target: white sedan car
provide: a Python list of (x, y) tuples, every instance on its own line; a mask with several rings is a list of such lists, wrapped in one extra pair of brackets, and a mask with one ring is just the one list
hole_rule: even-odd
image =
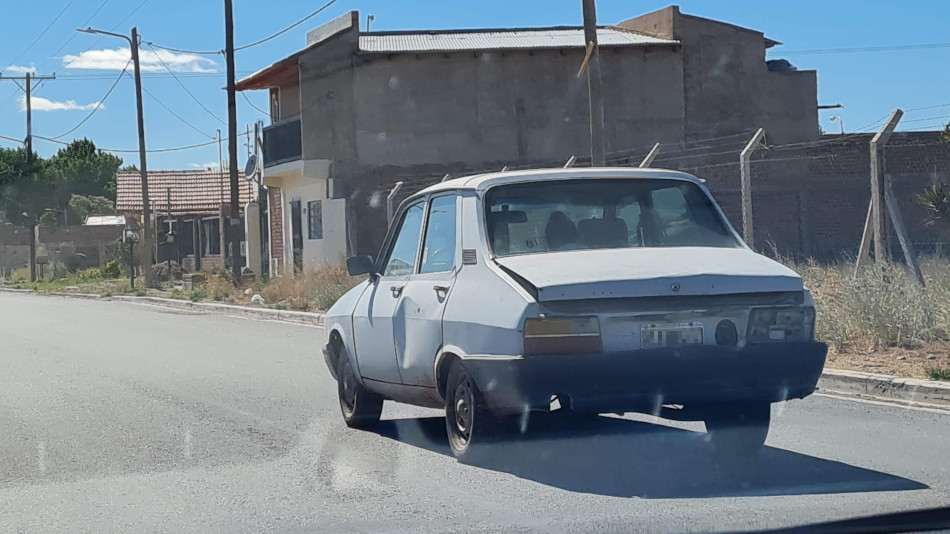
[(504, 420), (558, 407), (568, 414), (643, 412), (679, 420), (705, 421), (712, 441), (722, 451), (750, 453), (763, 445), (770, 422), (770, 403), (811, 395), (824, 365), (827, 346), (814, 340), (815, 313), (811, 297), (797, 273), (747, 248), (700, 180), (685, 173), (653, 169), (597, 168), (505, 172), (453, 179), (428, 188), (402, 202), (378, 258), (354, 257), (347, 262), (350, 273), (369, 277), (343, 296), (327, 313), (326, 363), (337, 382), (343, 418), (350, 427), (365, 427), (379, 421), (383, 399), (445, 409), (448, 440), (457, 458), (471, 460)]

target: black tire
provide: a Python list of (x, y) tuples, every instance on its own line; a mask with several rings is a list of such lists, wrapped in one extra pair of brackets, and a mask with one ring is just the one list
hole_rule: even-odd
[(753, 455), (763, 447), (769, 431), (771, 412), (769, 403), (757, 403), (735, 406), (723, 407), (717, 414), (706, 419), (705, 423), (710, 440), (718, 453), (731, 457), (739, 457)]
[(338, 372), (338, 393), (342, 415), (345, 423), (348, 427), (365, 429), (371, 427), (379, 422), (383, 404), (383, 399), (380, 395), (366, 389), (358, 380), (347, 355), (343, 352), (339, 355)]
[(459, 360), (451, 364), (447, 379), (445, 399), (446, 409), (446, 427), (448, 440), (451, 450), (458, 460), (464, 463), (476, 463), (485, 456), (485, 445), (491, 441), (495, 430), (496, 422), (487, 409), (481, 393), (472, 377)]

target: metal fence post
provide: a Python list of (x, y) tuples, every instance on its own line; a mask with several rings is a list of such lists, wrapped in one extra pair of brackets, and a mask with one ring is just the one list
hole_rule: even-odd
[(751, 248), (755, 248), (754, 239), (752, 200), (751, 173), (751, 164), (750, 159), (752, 154), (764, 136), (764, 128), (759, 128), (740, 153), (741, 210), (742, 215), (743, 239)]

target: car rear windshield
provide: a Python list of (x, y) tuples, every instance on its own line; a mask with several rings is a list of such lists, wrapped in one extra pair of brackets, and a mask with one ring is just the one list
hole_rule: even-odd
[(494, 187), (486, 195), (489, 240), (494, 253), (500, 256), (557, 251), (610, 248), (699, 246), (706, 247), (735, 247), (739, 244), (704, 191), (694, 183), (682, 180), (660, 179), (580, 179), (513, 184)]

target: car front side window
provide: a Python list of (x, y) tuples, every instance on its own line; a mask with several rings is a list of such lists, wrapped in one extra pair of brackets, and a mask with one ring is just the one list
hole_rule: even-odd
[(385, 265), (383, 276), (408, 276), (414, 272), (423, 219), (423, 203), (420, 202), (411, 206), (405, 211)]

